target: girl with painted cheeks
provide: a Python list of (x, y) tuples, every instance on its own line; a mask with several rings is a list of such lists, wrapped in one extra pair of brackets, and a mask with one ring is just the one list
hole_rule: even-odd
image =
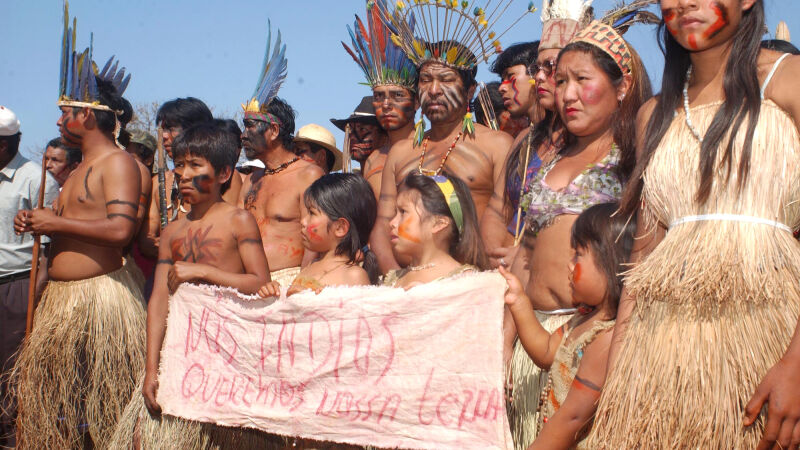
[(537, 439), (529, 449), (581, 448), (580, 442), (588, 431), (604, 381), (616, 312), (623, 285), (622, 272), (631, 252), (635, 226), (616, 213), (618, 204), (614, 202), (595, 205), (585, 210), (574, 223), (570, 238), (573, 256), (569, 266), (569, 281), (572, 293), (572, 303), (578, 313), (552, 334), (540, 324), (518, 278), (501, 266), (499, 270), (509, 283), (505, 299), (514, 319), (521, 343), (535, 364), (550, 373), (547, 384), (541, 394), (541, 403)]
[[(305, 290), (312, 290), (318, 293), (326, 286), (353, 286), (375, 284), (378, 280), (377, 259), (366, 245), (376, 219), (377, 207), (375, 198), (369, 185), (363, 177), (347, 173), (331, 173), (316, 180), (304, 193), (305, 212), (301, 220), (303, 245), (306, 250), (317, 253), (319, 257), (300, 272), (288, 289), (287, 296)], [(260, 297), (279, 296), (281, 286), (276, 282), (270, 282), (259, 290)]]
[(488, 262), (479, 230), (477, 217), (472, 197), (466, 184), (458, 178), (444, 172), (440, 175), (429, 176), (413, 173), (408, 175), (398, 188), (397, 207), (396, 214), (390, 223), (391, 242), (395, 255), (411, 261), (410, 265), (403, 269), (390, 271), (384, 278), (383, 285), (402, 287), (408, 289), (414, 286), (454, 276), (460, 273), (488, 268)]

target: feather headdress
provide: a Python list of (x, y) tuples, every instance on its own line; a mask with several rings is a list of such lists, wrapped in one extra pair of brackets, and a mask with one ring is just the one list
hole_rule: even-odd
[(592, 0), (543, 0), (541, 18), (543, 26), (539, 50), (564, 48), (577, 33), (591, 22), (593, 18)]
[(99, 110), (111, 111), (118, 115), (122, 112), (116, 111), (106, 105), (100, 104), (97, 82), (98, 78), (112, 83), (121, 97), (130, 81), (130, 75), (125, 76), (125, 68), (118, 70), (119, 62), (114, 60), (113, 56), (109, 59), (102, 71), (97, 72), (97, 68), (93, 60), (93, 36), (90, 37), (90, 46), (79, 53), (75, 50), (77, 33), (76, 31), (77, 19), (73, 18), (71, 27), (69, 17), (68, 2), (64, 2), (63, 32), (60, 65), (59, 92), (59, 106), (87, 107)]
[(588, 43), (600, 49), (610, 56), (617, 64), (622, 72), (627, 74), (632, 72), (632, 55), (627, 43), (621, 36), (635, 23), (657, 24), (661, 21), (656, 15), (645, 9), (649, 6), (658, 2), (658, 0), (636, 0), (628, 4), (621, 3), (615, 8), (607, 13), (598, 21), (594, 21), (575, 36), (572, 42), (583, 42)]
[(267, 111), (269, 104), (276, 96), (287, 75), (287, 61), (285, 57), (286, 45), (282, 43), (280, 30), (278, 30), (277, 38), (271, 53), (271, 24), (268, 20), (268, 27), (267, 46), (258, 82), (250, 100), (246, 103), (241, 105), (244, 111), (244, 118), (279, 123), (278, 119)]
[[(417, 73), (416, 67), (401, 48), (393, 42), (389, 28), (381, 22), (379, 9), (387, 9), (386, 0), (368, 0), (367, 5), (367, 28), (357, 14), (353, 28), (347, 27), (352, 43), (352, 48), (341, 42), (344, 48), (362, 69), (370, 87), (385, 85), (395, 85), (414, 90)], [(415, 24), (412, 16), (409, 26), (413, 32)]]
[[(413, 63), (419, 67), (425, 62), (434, 60), (460, 70), (471, 70), (481, 61), (487, 62), (492, 55), (502, 51), (499, 39), (526, 14), (536, 10), (531, 1), (522, 16), (499, 32), (495, 31), (513, 0), (484, 0), (482, 7), (475, 2), (452, 0), (415, 0), (408, 5), (401, 0), (396, 2), (394, 10), (390, 11), (383, 2), (374, 4), (380, 11), (380, 16), (392, 33), (392, 41), (403, 49)], [(416, 28), (409, 26), (416, 20)]]

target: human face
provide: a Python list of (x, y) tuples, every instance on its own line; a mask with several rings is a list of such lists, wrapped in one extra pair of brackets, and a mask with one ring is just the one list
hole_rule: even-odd
[(74, 168), (67, 161), (67, 153), (64, 149), (55, 147), (47, 147), (45, 154), (45, 162), (46, 168), (56, 180), (60, 186), (62, 186)]
[(572, 290), (572, 298), (573, 306), (578, 309), (579, 314), (587, 314), (593, 311), (602, 305), (605, 300), (607, 288), (607, 280), (603, 272), (597, 267), (592, 249), (590, 248), (576, 248), (569, 266), (569, 270), (570, 286)]
[(403, 128), (413, 121), (416, 112), (417, 106), (414, 94), (409, 90), (402, 87), (390, 85), (373, 87), (373, 106), (375, 110), (377, 119), (383, 129), (388, 132), (399, 130)]
[(172, 160), (172, 146), (175, 139), (179, 136), (183, 129), (180, 125), (176, 125), (169, 127), (162, 122), (160, 126), (161, 126), (162, 139), (164, 149), (168, 157)]
[(302, 243), (305, 248), (311, 251), (319, 253), (325, 253), (335, 248), (338, 243), (338, 241), (332, 230), (332, 222), (328, 216), (319, 209), (317, 205), (311, 202), (301, 219), (301, 231)]
[(569, 51), (560, 58), (556, 74), (556, 102), (559, 113), (569, 132), (576, 136), (589, 136), (608, 129), (611, 124), (611, 120), (622, 95), (612, 83), (609, 77), (594, 61), (593, 57), (588, 53), (580, 51)]
[(382, 145), (381, 138), (381, 131), (377, 125), (357, 122), (351, 122), (351, 134), (350, 147), (351, 157), (362, 164), (376, 148)]
[(540, 51), (537, 58), (537, 66), (541, 69), (531, 74), (536, 82), (535, 90), (538, 103), (545, 109), (551, 111), (555, 111), (555, 83), (554, 78), (556, 71), (552, 70), (555, 66), (560, 49), (546, 49)]
[(427, 228), (419, 213), (418, 202), (418, 196), (414, 195), (415, 191), (407, 190), (400, 192), (397, 197), (396, 213), (390, 224), (390, 240), (393, 248), (396, 254), (412, 257), (421, 254), (424, 233)]
[(267, 147), (266, 139), (263, 132), (262, 123), (264, 122), (252, 119), (244, 119), (243, 121), (244, 129), (241, 136), (242, 146), (245, 152), (246, 159), (255, 159), (266, 151)]
[(329, 172), (327, 162), (327, 150), (321, 146), (313, 145), (307, 142), (299, 141), (295, 143), (295, 149), (297, 154), (313, 162), (321, 168), (327, 173)]
[(67, 107), (60, 107), (61, 115), (57, 122), (62, 139), (65, 144), (71, 147), (80, 148), (82, 143), (84, 129), (82, 120), (85, 116), (84, 112), (77, 108)]
[(739, 26), (743, 13), (751, 7), (756, 0), (661, 0), (662, 17), (668, 30), (680, 45), (690, 51), (701, 51), (731, 40)]
[(174, 160), (175, 167), (174, 172), (177, 178), (179, 190), (184, 200), (190, 204), (196, 204), (209, 199), (220, 195), (220, 186), (225, 183), (231, 175), (230, 170), (222, 170), (217, 176), (211, 163), (207, 159), (188, 153)]
[(529, 76), (527, 66), (519, 64), (508, 68), (503, 71), (501, 79), (502, 81), (498, 90), (502, 97), (505, 109), (514, 117), (527, 116), (530, 110), (535, 103), (536, 99), (533, 87), (530, 82), (533, 79)]
[(423, 112), (431, 122), (439, 122), (453, 120), (463, 116), (467, 106), (467, 102), (474, 92), (474, 87), (467, 90), (464, 86), (458, 71), (436, 62), (424, 65), (420, 70), (418, 86), (421, 106)]

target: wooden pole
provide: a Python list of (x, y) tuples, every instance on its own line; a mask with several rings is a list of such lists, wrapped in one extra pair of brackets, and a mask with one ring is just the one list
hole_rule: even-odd
[[(32, 252), (32, 256), (28, 295), (28, 302), (26, 322), (26, 336), (28, 336), (32, 330), (34, 313), (36, 306), (36, 286), (38, 277), (39, 265), (39, 257), (41, 245), (41, 235), (34, 235), (34, 244)], [(42, 209), (44, 205), (44, 200), (46, 177), (46, 153), (42, 158), (40, 183), (39, 188), (38, 199), (36, 209)]]

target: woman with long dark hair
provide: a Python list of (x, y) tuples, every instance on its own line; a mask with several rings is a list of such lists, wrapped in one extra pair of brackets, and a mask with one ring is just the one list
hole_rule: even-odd
[(663, 17), (660, 36), (666, 58), (661, 95), (644, 105), (637, 119), (639, 160), (624, 197), (623, 214), (639, 213), (637, 246), (631, 259), (637, 263), (626, 277), (626, 292), (622, 296), (609, 368), (589, 448), (797, 448), (800, 438), (800, 333), (797, 324), (800, 307), (800, 248), (790, 232), (800, 223), (800, 138), (795, 124), (800, 120), (800, 97), (797, 90), (800, 58), (758, 48), (766, 25), (763, 0), (660, 0)]

